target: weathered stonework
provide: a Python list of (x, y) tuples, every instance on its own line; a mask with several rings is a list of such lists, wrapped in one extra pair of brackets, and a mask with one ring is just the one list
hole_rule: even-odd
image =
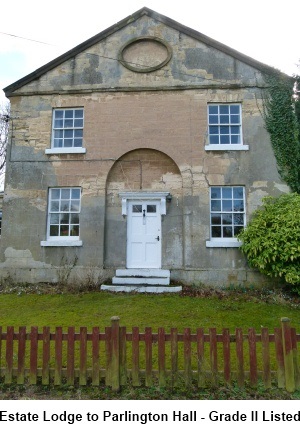
[[(117, 267), (126, 267), (127, 218), (122, 216), (120, 192), (140, 191), (147, 192), (170, 192), (171, 200), (166, 203), (166, 215), (162, 215), (162, 268), (171, 269), (171, 279), (191, 284), (205, 283), (219, 286), (232, 283), (259, 282), (266, 280), (250, 269), (238, 248), (208, 248), (206, 243), (210, 235), (210, 214), (209, 191), (210, 186), (235, 185), (246, 187), (246, 215), (248, 220), (265, 195), (277, 195), (288, 190), (278, 175), (276, 161), (260, 114), (261, 90), (264, 84), (263, 73), (271, 69), (165, 17), (144, 8), (136, 14), (98, 35), (32, 74), (5, 89), (10, 98), (13, 123), (7, 166), (1, 246), (0, 276), (5, 277), (9, 275), (20, 281), (37, 282), (42, 281), (57, 282), (66, 265), (73, 267), (68, 280), (88, 277), (90, 273), (99, 278), (111, 277)], [(41, 242), (46, 241), (48, 194), (49, 187), (81, 187), (80, 237), (83, 246), (73, 247), (42, 247)], [(250, 150), (208, 151), (208, 103), (242, 103), (243, 142)], [(45, 154), (51, 145), (52, 109), (78, 107), (84, 109), (83, 153)], [(129, 46), (124, 60), (134, 63), (145, 56), (139, 49), (146, 49), (149, 60), (147, 67), (154, 63), (156, 52), (161, 63), (165, 48), (150, 41), (157, 39), (164, 41), (173, 53), (165, 64), (151, 72), (132, 71), (118, 60), (120, 49), (137, 38), (147, 42)]]

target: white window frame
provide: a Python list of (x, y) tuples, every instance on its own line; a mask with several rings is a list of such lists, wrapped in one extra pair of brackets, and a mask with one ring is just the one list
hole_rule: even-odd
[[(65, 146), (59, 147), (54, 147), (55, 131), (62, 131), (63, 133), (66, 131), (82, 130), (83, 133), (84, 125), (84, 109), (81, 107), (77, 107), (75, 108), (57, 108), (53, 109), (52, 116), (52, 123), (51, 144), (51, 148), (46, 149), (45, 152), (47, 154), (66, 154), (73, 153), (75, 154), (86, 153), (86, 148), (82, 147), (84, 146), (76, 147), (74, 145), (74, 136), (72, 141), (73, 146), (69, 147)], [(75, 120), (75, 112), (80, 110), (82, 111), (82, 123), (83, 121), (82, 127), (76, 127), (73, 123), (73, 126), (67, 127), (64, 126), (60, 127), (55, 127), (55, 114), (59, 111), (63, 112), (63, 120), (65, 120), (65, 113), (68, 111), (74, 111), (73, 115), (72, 120)], [(83, 144), (83, 136), (82, 138), (82, 146)], [(61, 139), (64, 140), (64, 138)]]
[[(249, 150), (249, 145), (244, 145), (243, 141), (242, 124), (242, 104), (237, 102), (233, 103), (209, 103), (207, 107), (207, 114), (208, 122), (207, 120), (208, 128), (208, 144), (204, 146), (206, 151), (242, 151)], [(221, 144), (223, 143), (210, 143), (210, 126), (220, 127), (225, 126), (230, 127), (234, 126), (238, 126), (240, 130), (239, 137), (240, 135), (240, 143), (234, 144), (236, 143)], [(239, 106), (239, 113), (240, 119), (239, 123), (231, 123), (230, 119), (228, 123), (221, 123), (220, 116), (220, 106)], [(211, 105), (218, 108), (218, 114), (214, 114), (218, 116), (218, 123), (210, 123), (210, 109)], [(219, 136), (219, 142), (222, 135), (220, 132), (216, 136)], [(231, 136), (231, 133), (228, 135)]]
[[(225, 186), (221, 186), (217, 185), (215, 186), (211, 186), (210, 191), (210, 203), (209, 201), (210, 209), (210, 240), (206, 241), (206, 247), (210, 248), (217, 247), (224, 247), (228, 248), (233, 247), (240, 247), (242, 243), (235, 237), (212, 237), (212, 228), (211, 217), (213, 213), (222, 215), (227, 214), (243, 214), (243, 220), (244, 222), (243, 227), (247, 226), (246, 225), (246, 206), (245, 191), (245, 187), (241, 185)], [(243, 211), (225, 210), (219, 209), (221, 210), (211, 211), (211, 205), (212, 199), (211, 194), (212, 188), (218, 188), (222, 189), (227, 188), (231, 188), (232, 190), (235, 188), (243, 188), (243, 205), (244, 209)], [(227, 200), (234, 200), (233, 195), (231, 199), (224, 198), (220, 198), (221, 203)], [(220, 225), (222, 229), (222, 224), (220, 224)]]
[[(61, 235), (53, 236), (50, 235), (50, 231), (51, 225), (57, 225), (59, 230), (61, 225), (60, 220), (61, 215), (66, 214), (70, 216), (75, 213), (79, 215), (79, 220), (78, 224), (80, 229), (81, 198), (81, 187), (53, 187), (49, 188), (48, 195), (48, 202), (47, 225), (47, 241), (41, 241), (41, 246), (82, 246), (82, 242), (80, 239), (80, 230), (78, 236), (65, 236)], [(69, 201), (69, 205), (71, 204), (72, 198), (72, 190), (79, 190), (80, 194), (79, 198), (72, 200), (79, 201), (79, 209), (72, 211), (70, 207), (69, 210), (62, 210), (62, 205), (64, 200)], [(51, 215), (56, 213), (59, 217), (59, 220), (57, 224), (51, 224)], [(70, 197), (64, 199), (62, 196), (62, 190), (70, 190)], [(52, 198), (52, 190), (60, 190), (59, 198)], [(51, 209), (52, 203), (54, 202), (58, 202), (58, 209), (56, 210)], [(64, 225), (71, 225), (70, 220), (68, 224), (61, 224)]]

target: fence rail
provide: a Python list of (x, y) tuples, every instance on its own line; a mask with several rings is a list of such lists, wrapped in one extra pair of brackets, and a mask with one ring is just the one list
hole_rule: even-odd
[(279, 388), (292, 392), (300, 387), (297, 346), (300, 336), (291, 326), (288, 318), (281, 318), (281, 327), (275, 328), (273, 334), (266, 328), (262, 328), (259, 334), (252, 327), (247, 331), (237, 328), (233, 334), (224, 328), (219, 335), (215, 328), (210, 328), (206, 334), (201, 327), (194, 334), (188, 327), (180, 334), (176, 328), (172, 328), (168, 334), (164, 328), (159, 328), (157, 333), (153, 333), (151, 328), (147, 328), (141, 333), (138, 327), (133, 327), (131, 332), (120, 326), (118, 317), (112, 317), (110, 326), (101, 334), (99, 327), (95, 327), (88, 333), (87, 327), (81, 327), (78, 333), (74, 327), (69, 327), (65, 333), (59, 326), (52, 333), (49, 327), (44, 327), (40, 332), (36, 326), (27, 331), (26, 327), (21, 327), (17, 330), (10, 325), (5, 332), (0, 326), (0, 375), (5, 384), (37, 384), (39, 380), (44, 386), (53, 383), (59, 386), (63, 383), (84, 385), (91, 384), (97, 387), (102, 381), (116, 391), (130, 382), (133, 386), (145, 385), (149, 387), (156, 384), (162, 387), (169, 385), (175, 386), (183, 383), (187, 386), (195, 383), (199, 388), (208, 385), (227, 384), (236, 381), (239, 387), (243, 387), (246, 382), (255, 387), (261, 380), (267, 389), (275, 382)]

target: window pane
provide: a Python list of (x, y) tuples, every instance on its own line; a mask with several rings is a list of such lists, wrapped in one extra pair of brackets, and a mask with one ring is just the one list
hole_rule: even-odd
[(54, 133), (54, 138), (63, 138), (63, 130), (55, 130)]
[(72, 128), (73, 126), (73, 120), (67, 119), (69, 120), (65, 120), (64, 123), (64, 127), (67, 128)]
[(219, 127), (217, 126), (210, 126), (209, 129), (209, 134), (219, 134)]
[(244, 214), (234, 214), (233, 217), (234, 225), (242, 225), (243, 227), (244, 223)]
[(72, 199), (80, 199), (80, 189), (72, 189), (71, 192), (72, 190), (71, 195)]
[(221, 211), (221, 200), (212, 200), (211, 203), (211, 211)]
[(60, 236), (68, 236), (69, 234), (69, 226), (67, 225), (61, 225), (60, 228)]
[(142, 211), (142, 205), (133, 205), (132, 210), (133, 213), (141, 213)]
[(57, 212), (59, 211), (59, 201), (52, 201), (50, 204), (50, 211)]
[(233, 209), (235, 211), (244, 211), (244, 204), (243, 200), (234, 200)]
[(82, 139), (74, 139), (74, 147), (82, 147)]
[(74, 130), (74, 137), (78, 138), (82, 138), (83, 134), (83, 131), (81, 130)]
[(64, 130), (64, 138), (73, 138), (73, 130)]
[(212, 224), (217, 225), (221, 225), (221, 215), (213, 214), (211, 216), (211, 224), (214, 225)]
[(231, 135), (231, 144), (238, 144), (242, 143), (240, 141), (240, 136), (238, 135)]
[(211, 135), (209, 139), (211, 145), (212, 144), (219, 144), (219, 135)]
[(240, 112), (240, 105), (230, 105), (230, 113), (233, 114), (239, 114)]
[(212, 199), (221, 198), (221, 188), (219, 187), (212, 187), (211, 190), (211, 197)]
[(244, 187), (234, 187), (233, 190), (233, 197), (236, 198), (242, 199), (244, 197), (243, 188)]
[(234, 229), (234, 236), (237, 236), (243, 229), (243, 227), (241, 226), (235, 226)]
[(62, 119), (60, 120), (55, 120), (54, 125), (55, 128), (62, 128), (63, 126), (63, 121)]
[(218, 114), (218, 105), (209, 105), (209, 114)]
[(240, 119), (239, 115), (232, 115), (231, 114), (230, 119), (231, 124), (238, 124), (240, 123)]
[(223, 237), (231, 238), (232, 236), (232, 227), (223, 227)]
[(220, 105), (219, 107), (220, 111), (220, 115), (223, 114), (229, 114), (229, 106), (227, 105)]
[(240, 127), (238, 126), (231, 126), (231, 134), (239, 134), (240, 132)]
[(55, 110), (54, 115), (55, 119), (59, 119), (63, 118), (63, 115), (64, 111), (62, 110)]
[(63, 213), (65, 214), (60, 214), (60, 223), (63, 224), (69, 224), (69, 213)]
[(82, 129), (83, 125), (83, 119), (76, 119), (74, 122), (74, 127), (81, 127)]
[(219, 227), (213, 226), (212, 229), (212, 237), (221, 237), (221, 227)]
[(147, 213), (156, 213), (156, 205), (147, 205)]
[(71, 214), (71, 221), (70, 219), (71, 224), (79, 224), (79, 214)]
[(83, 109), (76, 109), (75, 112), (75, 118), (83, 118)]
[(59, 214), (58, 214), (54, 213), (56, 214), (51, 214), (50, 217), (50, 223), (53, 224), (59, 224)]
[(223, 134), (229, 134), (229, 126), (221, 126), (220, 128), (220, 132), (221, 136)]
[(218, 116), (216, 115), (209, 115), (209, 124), (218, 124)]
[(222, 198), (225, 199), (231, 199), (232, 197), (232, 188), (230, 187), (223, 187), (222, 190)]
[(223, 144), (229, 144), (230, 142), (230, 136), (228, 135), (221, 135), (220, 138), (220, 143)]
[(65, 139), (64, 142), (64, 147), (72, 147), (73, 140), (71, 139)]
[(229, 115), (221, 115), (220, 118), (220, 123), (223, 124), (228, 124), (229, 122)]
[(70, 228), (70, 236), (79, 236), (79, 225), (71, 225)]
[(232, 215), (230, 214), (223, 214), (222, 217), (222, 223), (225, 225), (231, 225), (232, 223)]
[(63, 140), (61, 139), (54, 139), (54, 148), (58, 148), (63, 146)]
[(74, 116), (74, 111), (72, 110), (66, 110), (65, 113), (65, 118), (73, 118)]
[(59, 234), (59, 226), (57, 225), (51, 225), (50, 228), (50, 236), (58, 236)]
[(61, 198), (64, 199), (69, 199), (70, 197), (70, 189), (61, 189)]
[(78, 200), (72, 200), (71, 203), (71, 207), (70, 211), (73, 212), (79, 212), (80, 205)]
[(69, 200), (62, 200), (61, 203), (60, 211), (63, 212), (69, 212), (70, 202)]
[(54, 199), (59, 199), (60, 197), (60, 189), (51, 189), (51, 197), (52, 201)]
[(232, 212), (232, 201), (230, 200), (223, 200), (222, 203), (222, 211), (225, 212)]

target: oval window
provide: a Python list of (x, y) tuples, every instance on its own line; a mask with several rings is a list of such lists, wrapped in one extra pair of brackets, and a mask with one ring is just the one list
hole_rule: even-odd
[(152, 37), (139, 37), (131, 40), (122, 47), (119, 54), (119, 60), (123, 66), (132, 71), (142, 73), (148, 73), (159, 69), (166, 65), (170, 60), (172, 56), (172, 51), (170, 46), (164, 41), (158, 38)]

